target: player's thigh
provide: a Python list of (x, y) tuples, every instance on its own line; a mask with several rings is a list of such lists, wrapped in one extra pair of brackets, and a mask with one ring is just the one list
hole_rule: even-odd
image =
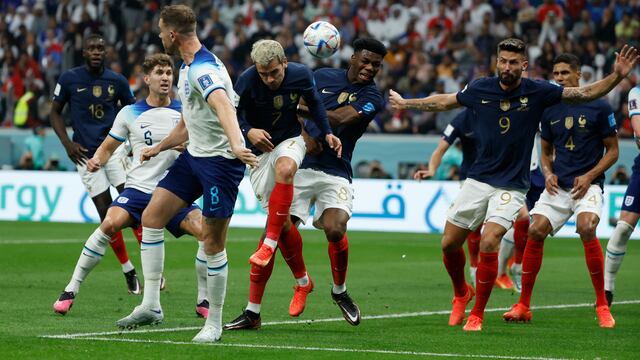
[(146, 193), (134, 188), (125, 188), (112, 203), (109, 209), (110, 212), (115, 208), (121, 209), (127, 212), (130, 220), (126, 225), (135, 228), (139, 227), (142, 215), (144, 211), (151, 199), (151, 194)]
[(477, 228), (483, 223), (487, 213), (487, 207), (490, 199), (495, 189), (493, 186), (468, 178), (463, 183), (459, 193), (451, 205), (447, 212), (447, 221), (457, 227), (472, 230)]
[(531, 239), (535, 241), (544, 241), (547, 236), (553, 232), (553, 228), (551, 223), (549, 219), (545, 216), (541, 214), (532, 214), (532, 222), (529, 228), (528, 233), (528, 239)]
[(111, 206), (107, 212), (105, 219), (101, 222), (100, 227), (102, 232), (109, 236), (113, 236), (119, 231), (126, 227), (131, 226), (134, 222), (128, 211), (120, 207), (116, 206)]
[(143, 213), (142, 218), (142, 225), (145, 227), (153, 228), (157, 229), (165, 227), (174, 216), (183, 208), (187, 206), (187, 203), (182, 199), (172, 192), (162, 187), (157, 187), (153, 193), (150, 201)]
[(277, 145), (272, 152), (275, 159), (275, 180), (281, 182), (290, 183), (303, 160), (306, 152), (306, 147), (302, 136), (298, 136), (286, 140)]
[(166, 226), (166, 228), (174, 237), (178, 238), (185, 234), (193, 235), (197, 239), (202, 239), (202, 210), (195, 204), (182, 209), (172, 218)]
[(315, 195), (315, 209), (313, 225), (317, 228), (328, 230), (323, 225), (327, 223), (322, 220), (327, 210), (332, 209), (340, 209), (346, 216), (345, 224), (352, 215), (353, 203), (353, 189), (351, 184), (344, 178), (327, 174), (322, 172), (316, 172)]
[(249, 169), (249, 177), (252, 188), (256, 197), (263, 209), (268, 209), (268, 201), (275, 184), (275, 162), (276, 158), (273, 151), (268, 153), (264, 153), (258, 156), (258, 165)]
[(599, 222), (604, 200), (600, 186), (596, 185), (591, 185), (584, 196), (580, 199), (574, 201), (574, 212), (577, 217), (577, 232), (580, 234), (587, 234), (595, 236), (595, 229)]
[(245, 166), (240, 160), (234, 159), (230, 159), (220, 156), (200, 158), (195, 162), (192, 165), (203, 192), (203, 203), (202, 210), (203, 216), (211, 218), (229, 218), (232, 216), (238, 194), (238, 187), (244, 176)]
[(573, 203), (574, 201), (571, 197), (570, 192), (563, 189), (558, 189), (557, 194), (553, 195), (544, 190), (534, 207), (530, 212), (533, 215), (540, 215), (545, 217), (548, 221), (551, 227), (550, 234), (555, 234), (569, 219), (574, 214)]
[(315, 199), (315, 187), (314, 189), (317, 171), (306, 169), (301, 169), (297, 171), (294, 180), (294, 192), (292, 204), (290, 208), (290, 214), (298, 219), (305, 224), (310, 215), (311, 208)]
[(224, 250), (230, 218), (218, 218), (202, 216), (201, 222), (202, 226), (202, 241), (204, 241), (205, 251), (208, 255), (218, 253)]
[[(108, 190), (111, 184), (108, 179), (105, 169), (101, 168), (94, 172), (90, 172), (86, 169), (86, 165), (76, 165), (76, 168), (81, 178), (81, 181), (85, 187), (89, 195), (89, 197), (93, 198), (103, 193)], [(110, 198), (109, 203), (112, 202)]]

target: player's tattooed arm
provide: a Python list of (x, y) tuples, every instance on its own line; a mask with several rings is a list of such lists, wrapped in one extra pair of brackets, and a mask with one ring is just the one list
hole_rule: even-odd
[(389, 90), (390, 92), (389, 100), (394, 110), (414, 110), (432, 112), (438, 112), (450, 110), (461, 106), (456, 99), (456, 94), (440, 94), (432, 95), (428, 97), (419, 99), (405, 99), (399, 94), (393, 90)]

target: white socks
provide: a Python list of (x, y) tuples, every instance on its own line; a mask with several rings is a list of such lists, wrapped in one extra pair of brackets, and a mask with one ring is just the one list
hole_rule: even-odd
[(197, 281), (197, 287), (198, 291), (197, 300), (197, 304), (201, 303), (203, 300), (207, 299), (207, 259), (206, 255), (204, 251), (204, 241), (198, 241), (198, 248), (195, 260), (195, 264)]
[(265, 239), (262, 243), (274, 249), (277, 247), (277, 241), (272, 239), (266, 238)]
[(614, 230), (614, 231), (607, 244), (605, 263), (605, 272), (604, 277), (605, 283), (604, 287), (606, 291), (615, 291), (615, 279), (623, 261), (627, 246), (628, 241), (634, 229), (630, 224), (620, 220)]
[(90, 236), (87, 240), (75, 267), (71, 280), (64, 290), (68, 292), (73, 292), (75, 296), (79, 291), (80, 286), (82, 282), (101, 260), (110, 241), (110, 237), (105, 234), (98, 227)]
[(333, 284), (332, 291), (333, 294), (340, 294), (344, 293), (347, 289), (346, 286), (346, 282), (345, 284), (339, 285)]
[(142, 241), (140, 246), (141, 258), (144, 281), (144, 292), (142, 305), (150, 309), (155, 310), (161, 309), (160, 302), (160, 287), (164, 264), (165, 249), (164, 248), (164, 228), (158, 229), (143, 227), (142, 236)]
[(261, 304), (257, 304), (250, 302), (249, 301), (246, 307), (246, 310), (252, 311), (254, 313), (259, 314), (261, 309)]
[(498, 257), (498, 276), (500, 276), (506, 272), (506, 268), (508, 260), (513, 254), (515, 245), (514, 238), (514, 230), (512, 226), (505, 234), (500, 244), (499, 252)]
[(305, 274), (303, 277), (295, 279), (298, 286), (304, 287), (308, 285), (309, 283), (309, 278), (307, 273), (305, 273)]
[(228, 268), (226, 249), (221, 252), (211, 255), (207, 255), (207, 283), (208, 297), (210, 305), (209, 310), (209, 314), (205, 324), (213, 326), (218, 329), (221, 329), (222, 325), (222, 310), (226, 292)]

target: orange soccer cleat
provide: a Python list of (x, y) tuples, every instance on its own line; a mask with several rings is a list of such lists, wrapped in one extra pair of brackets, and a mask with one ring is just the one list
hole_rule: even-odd
[(529, 307), (527, 307), (521, 303), (517, 303), (512, 306), (511, 310), (503, 314), (503, 320), (510, 322), (529, 322), (532, 318), (532, 314)]
[(474, 315), (470, 315), (467, 321), (467, 322), (463, 328), (464, 331), (481, 331), (482, 329), (482, 324), (483, 320), (481, 317)]
[(461, 325), (463, 321), (465, 316), (465, 312), (467, 304), (472, 300), (475, 294), (473, 288), (467, 283), (467, 292), (465, 296), (459, 297), (454, 297), (452, 301), (453, 305), (448, 324), (450, 326), (454, 326)]
[(611, 314), (609, 307), (606, 305), (601, 305), (603, 306), (598, 306), (596, 309), (596, 314), (598, 318), (599, 322), (599, 326), (602, 328), (614, 328), (615, 324), (615, 321)]
[(306, 299), (308, 295), (314, 289), (314, 283), (310, 277), (307, 286), (302, 286), (298, 285), (294, 286), (294, 294), (289, 307), (289, 312), (290, 316), (296, 317), (303, 313), (306, 305)]
[(264, 268), (269, 262), (275, 253), (275, 249), (263, 243), (259, 249), (248, 259), (250, 263), (259, 267)]
[(495, 286), (501, 289), (513, 289), (514, 285), (512, 281), (508, 276), (506, 273), (504, 273), (496, 279), (495, 284)]

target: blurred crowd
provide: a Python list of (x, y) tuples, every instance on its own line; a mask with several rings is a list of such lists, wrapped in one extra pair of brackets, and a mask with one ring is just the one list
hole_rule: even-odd
[[(379, 0), (194, 0), (179, 2), (189, 4), (198, 14), (198, 35), (203, 43), (225, 62), (233, 78), (251, 64), (249, 56), (251, 46), (257, 39), (272, 38), (282, 43), (289, 60), (303, 62), (314, 68), (326, 66), (346, 67), (352, 51), (350, 45), (356, 37), (370, 36), (385, 42), (389, 49), (383, 69), (375, 80), (382, 90), (395, 89), (406, 97), (423, 97), (435, 93), (456, 92), (474, 78), (495, 74), (495, 45), (504, 38), (515, 36), (527, 41), (530, 61), (528, 77), (550, 79), (553, 58), (561, 52), (575, 53), (582, 61), (583, 84), (593, 82), (610, 72), (615, 52), (626, 43), (640, 48), (640, 0), (493, 0), (407, 0), (403, 1)], [(103, 33), (107, 41), (107, 67), (126, 76), (137, 98), (144, 96), (141, 62), (145, 55), (163, 50), (156, 30), (159, 11), (164, 5), (178, 1), (153, 0), (3, 0), (0, 10), (0, 119), (3, 126), (34, 127), (48, 122), (51, 94), (62, 71), (82, 64), (82, 37), (93, 32)], [(397, 112), (386, 109), (370, 126), (370, 132), (420, 134), (439, 133), (457, 113), (453, 111), (443, 113)], [(338, 53), (323, 62), (312, 58), (303, 47), (302, 34), (307, 25), (316, 20), (328, 20), (341, 31), (342, 46)], [(626, 109), (626, 96), (640, 76), (638, 68), (630, 78), (624, 81), (607, 97), (616, 114), (621, 137), (630, 137), (632, 133)]]

